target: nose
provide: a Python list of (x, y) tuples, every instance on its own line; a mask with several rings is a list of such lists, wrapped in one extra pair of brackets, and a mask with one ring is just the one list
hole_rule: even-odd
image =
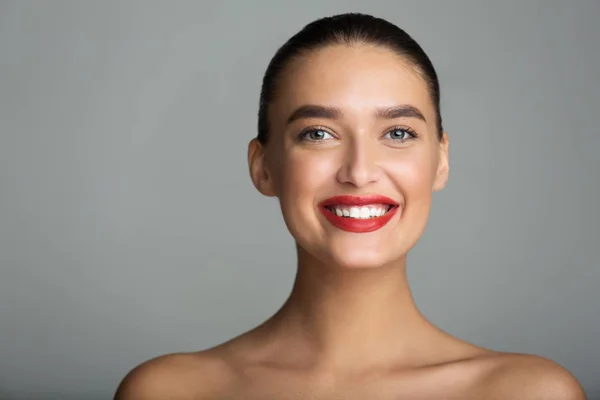
[(357, 188), (361, 188), (378, 181), (382, 175), (382, 171), (378, 163), (377, 151), (365, 141), (356, 140), (344, 149), (343, 160), (336, 176), (339, 183), (352, 185)]

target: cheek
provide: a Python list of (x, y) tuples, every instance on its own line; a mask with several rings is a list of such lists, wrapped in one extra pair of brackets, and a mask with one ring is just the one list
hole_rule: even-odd
[(430, 153), (424, 152), (414, 152), (396, 160), (388, 165), (388, 175), (402, 196), (404, 203), (398, 230), (398, 239), (402, 245), (398, 246), (398, 251), (404, 254), (414, 246), (421, 236), (428, 221), (431, 204), (434, 179), (434, 169)]
[(335, 174), (336, 163), (322, 154), (316, 154), (309, 152), (286, 153), (285, 162), (279, 165), (275, 173), (277, 178), (278, 196), (284, 221), (292, 236), (300, 243), (312, 243), (315, 239), (315, 233), (319, 231), (319, 223), (317, 213), (313, 211), (316, 205), (315, 200), (332, 187), (332, 178)]
[(317, 196), (319, 190), (324, 187), (330, 187), (330, 181), (335, 174), (336, 166), (335, 160), (322, 154), (311, 154), (311, 152), (294, 152), (287, 155), (286, 161), (280, 168), (280, 174), (279, 184), (282, 189), (280, 192), (280, 198), (282, 202), (289, 203), (294, 203), (299, 206), (304, 207), (309, 201), (311, 206), (313, 201)]
[(428, 202), (431, 197), (434, 180), (434, 168), (431, 153), (424, 151), (415, 151), (395, 158), (387, 163), (386, 168), (388, 176), (392, 179), (395, 185), (399, 188), (404, 198), (407, 207), (417, 202)]
[(424, 152), (414, 152), (397, 158), (389, 163), (389, 173), (397, 183), (409, 193), (426, 192), (431, 192), (433, 186), (434, 170), (431, 160), (431, 155)]

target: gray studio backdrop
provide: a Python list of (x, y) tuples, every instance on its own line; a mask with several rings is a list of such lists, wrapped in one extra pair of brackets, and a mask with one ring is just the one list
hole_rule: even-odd
[(207, 3), (199, 1), (53, 1), (0, 1), (0, 399), (110, 399), (120, 379), (136, 364), (162, 353), (196, 350), (212, 346), (255, 326), (274, 312), (289, 294), (295, 269), (294, 248), (275, 200), (261, 197), (251, 185), (246, 166), (246, 144), (255, 135), (257, 103), (262, 73), (277, 47), (310, 20), (339, 12), (360, 11), (386, 17), (412, 34), (430, 55), (440, 74), (445, 126), (451, 134), (451, 175), (447, 189), (435, 195), (429, 228), (409, 259), (409, 277), (419, 307), (433, 322), (454, 335), (498, 350), (541, 354), (569, 368), (583, 384), (590, 398), (600, 398), (600, 260), (599, 219), (600, 13), (600, 1), (372, 1), (236, 1)]

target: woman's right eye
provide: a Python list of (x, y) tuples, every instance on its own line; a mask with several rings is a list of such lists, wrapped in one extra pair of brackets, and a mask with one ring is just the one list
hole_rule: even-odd
[(300, 136), (302, 140), (313, 141), (321, 141), (329, 139), (334, 137), (331, 134), (326, 131), (322, 129), (313, 129), (302, 133)]

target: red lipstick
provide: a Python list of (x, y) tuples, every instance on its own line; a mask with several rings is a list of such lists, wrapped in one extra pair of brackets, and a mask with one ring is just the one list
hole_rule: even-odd
[[(328, 198), (319, 205), (319, 209), (329, 222), (336, 227), (345, 231), (356, 233), (365, 233), (377, 230), (385, 226), (398, 211), (399, 205), (397, 202), (387, 197), (378, 195), (367, 195), (361, 196), (341, 195)], [(346, 215), (351, 208), (365, 206), (368, 205), (380, 205), (387, 211), (382, 215), (376, 216), (372, 216), (368, 218), (356, 218), (356, 209), (353, 216)], [(336, 213), (336, 209), (345, 209), (346, 213), (341, 216)]]

